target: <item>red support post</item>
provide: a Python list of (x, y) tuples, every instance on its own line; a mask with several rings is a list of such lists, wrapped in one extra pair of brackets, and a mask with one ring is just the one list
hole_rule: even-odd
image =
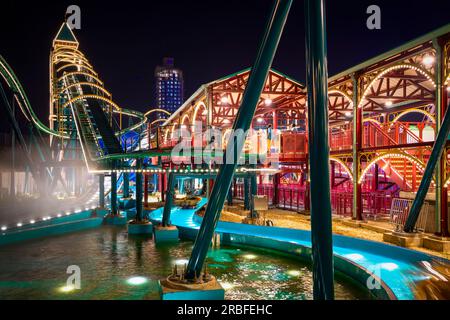
[[(362, 147), (362, 108), (357, 108), (356, 121), (356, 148), (357, 156)], [(363, 220), (362, 215), (363, 211), (362, 204), (362, 188), (360, 183), (356, 183), (356, 193), (355, 191), (356, 199), (356, 217), (355, 215), (356, 220)], [(358, 175), (354, 172), (354, 179), (358, 179)], [(356, 167), (357, 167), (359, 172), (359, 170), (360, 164), (358, 163)], [(358, 156), (357, 157), (357, 161), (359, 161), (359, 156)]]

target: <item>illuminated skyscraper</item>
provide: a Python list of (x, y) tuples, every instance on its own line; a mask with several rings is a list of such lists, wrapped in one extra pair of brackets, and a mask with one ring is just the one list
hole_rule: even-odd
[[(175, 112), (183, 103), (183, 73), (181, 70), (174, 67), (174, 58), (163, 58), (163, 66), (157, 66), (155, 70), (156, 96), (156, 107), (167, 111), (171, 113)], [(162, 115), (158, 115), (159, 118)]]

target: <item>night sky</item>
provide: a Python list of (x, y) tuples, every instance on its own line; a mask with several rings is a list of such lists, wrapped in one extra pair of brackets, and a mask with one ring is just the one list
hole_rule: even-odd
[[(81, 49), (91, 62), (115, 100), (120, 106), (145, 111), (153, 104), (153, 74), (155, 66), (166, 56), (173, 56), (177, 67), (181, 68), (185, 75), (185, 98), (189, 97), (200, 85), (250, 66), (253, 61), (266, 18), (272, 5), (272, 0), (184, 1), (76, 1), (40, 2), (26, 5), (19, 1), (3, 0), (0, 13), (0, 51), (15, 71), (26, 90), (34, 108), (46, 123), (48, 118), (48, 89), (49, 85), (48, 64), (51, 42), (64, 18), (66, 8), (71, 4), (80, 5), (82, 13), (81, 30), (75, 30)], [(439, 0), (415, 1), (410, 0), (370, 1), (363, 0), (329, 1), (327, 6), (329, 70), (330, 76), (433, 30), (450, 22), (450, 1)], [(295, 78), (304, 83), (305, 73), (303, 0), (295, 0), (273, 66), (280, 71)], [(366, 8), (372, 4), (380, 5), (382, 12), (382, 29), (373, 31), (366, 29)]]

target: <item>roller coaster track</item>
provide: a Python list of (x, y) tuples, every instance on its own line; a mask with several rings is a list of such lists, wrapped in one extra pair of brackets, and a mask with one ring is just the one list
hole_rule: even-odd
[[(85, 57), (78, 49), (78, 42), (74, 43), (63, 41), (59, 41), (58, 37), (62, 32), (72, 32), (67, 30), (68, 26), (64, 22), (54, 42), (54, 47), (51, 58), (51, 70), (56, 70), (51, 76), (51, 89), (52, 103), (56, 103), (59, 110), (70, 110), (60, 117), (65, 121), (71, 117), (75, 126), (77, 137), (80, 142), (89, 171), (109, 171), (106, 167), (99, 167), (99, 163), (107, 163), (104, 156), (115, 155), (114, 159), (125, 159), (127, 158), (117, 138), (141, 127), (147, 122), (147, 116), (140, 112), (122, 108), (111, 100), (111, 94), (103, 88), (103, 84)], [(38, 131), (63, 140), (67, 140), (73, 138), (73, 132), (64, 128), (45, 125), (38, 117), (34, 111), (24, 89), (15, 73), (4, 58), (0, 55), (0, 73), (10, 91), (14, 94), (14, 98), (26, 120), (34, 126)], [(114, 130), (111, 121), (113, 113), (121, 116), (127, 116), (138, 119), (137, 123), (123, 129)], [(49, 149), (46, 160), (51, 158)]]

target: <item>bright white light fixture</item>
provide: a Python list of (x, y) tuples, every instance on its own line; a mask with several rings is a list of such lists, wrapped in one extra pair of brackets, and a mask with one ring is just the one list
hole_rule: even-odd
[(352, 115), (352, 113), (348, 111), (346, 112), (345, 113), (346, 118), (347, 117), (351, 117)]
[(3, 231), (7, 230), (7, 227), (6, 226), (2, 226), (1, 229)]
[(76, 288), (73, 286), (64, 286), (60, 288), (57, 290), (64, 293), (67, 293), (72, 291)]
[(22, 223), (17, 223), (17, 227), (21, 227), (22, 225)]
[(184, 265), (188, 263), (188, 260), (186, 259), (177, 259), (176, 261), (175, 259), (175, 264), (178, 265)]
[(266, 98), (264, 101), (265, 106), (269, 106), (272, 105), (272, 101), (273, 102), (270, 98)]
[(242, 256), (246, 259), (252, 260), (257, 258), (257, 256), (253, 254), (246, 254)]
[(227, 104), (229, 100), (228, 101), (228, 97), (224, 96), (221, 98), (221, 102), (225, 104)]
[(33, 224), (35, 223), (35, 220), (30, 220), (30, 223)]
[(391, 101), (387, 101), (385, 104), (386, 107), (391, 107), (393, 104), (393, 102)]
[(380, 262), (379, 267), (386, 270), (391, 271), (398, 269), (399, 266), (397, 264), (388, 262), (386, 263), (381, 263)]
[(294, 277), (297, 277), (301, 275), (301, 272), (297, 270), (291, 270), (287, 271), (287, 274)]
[(257, 117), (257, 122), (260, 123), (264, 122), (264, 119), (260, 117), (258, 119)]
[(220, 282), (220, 284), (224, 290), (229, 290), (234, 288), (235, 286), (235, 285), (229, 282)]
[(435, 58), (434, 57), (430, 55), (427, 55), (423, 57), (422, 61), (424, 65), (429, 66), (433, 65), (435, 61)]
[(128, 278), (126, 282), (131, 285), (141, 285), (147, 282), (147, 278), (140, 276), (138, 276), (134, 277)]

